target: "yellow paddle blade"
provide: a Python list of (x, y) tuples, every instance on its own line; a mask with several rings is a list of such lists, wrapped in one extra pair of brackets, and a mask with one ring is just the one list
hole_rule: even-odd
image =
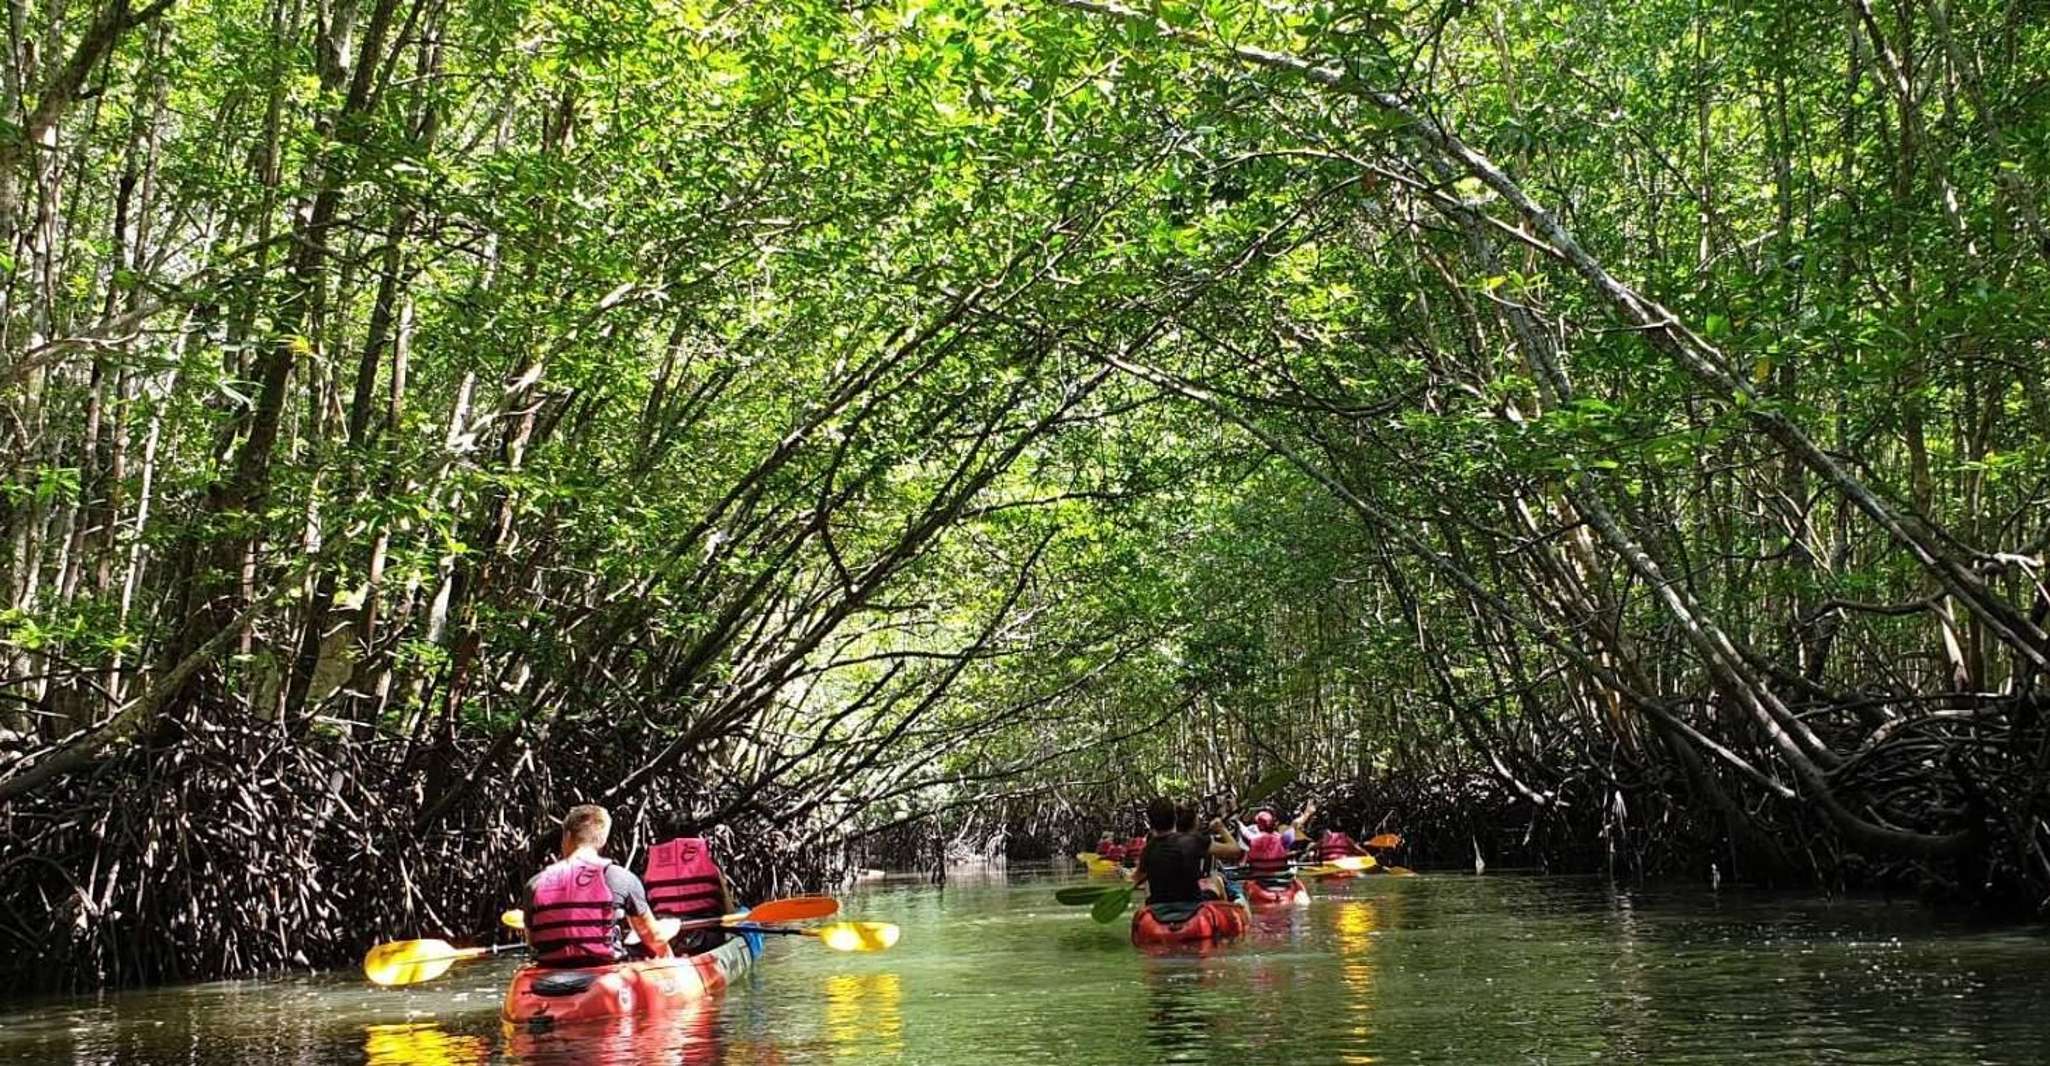
[(366, 978), (380, 986), (410, 985), (434, 979), (447, 972), (456, 961), (484, 953), (481, 948), (459, 951), (445, 941), (426, 939), (393, 942), (377, 945), (365, 956), (363, 967)]
[(1391, 865), (1383, 867), (1386, 873), (1392, 876), (1404, 877), (1417, 876), (1415, 871), (1406, 867)]
[(524, 929), (524, 911), (514, 907), (503, 912), (500, 919), (501, 924), (508, 928), (515, 929)]
[(894, 924), (865, 922), (843, 922), (821, 927), (813, 932), (829, 949), (845, 952), (869, 952), (885, 950), (897, 943), (901, 934), (900, 928)]
[(1359, 872), (1374, 869), (1379, 863), (1371, 856), (1346, 856), (1335, 859), (1330, 865), (1344, 871)]
[(1102, 861), (1102, 857), (1099, 853), (1093, 852), (1082, 852), (1075, 855), (1076, 860), (1085, 865), (1092, 865)]
[(1402, 838), (1399, 834), (1389, 833), (1383, 833), (1375, 836), (1366, 842), (1366, 847), (1380, 849), (1387, 849), (1400, 847), (1402, 843)]

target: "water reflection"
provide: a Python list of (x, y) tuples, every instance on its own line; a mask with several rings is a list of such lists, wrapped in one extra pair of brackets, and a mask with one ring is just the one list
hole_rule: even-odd
[(451, 1034), (437, 1023), (370, 1025), (365, 1030), (364, 1049), (367, 1066), (477, 1066), (487, 1061), (490, 1048), (482, 1037)]
[(838, 974), (827, 977), (823, 983), (824, 1005), (824, 1022), (829, 1040), (847, 1057), (894, 1056), (903, 1050), (902, 990), (899, 975), (893, 971), (861, 974)]
[(1219, 983), (1218, 971), (1196, 964), (1149, 958), (1142, 963), (1146, 1000), (1144, 1034), (1152, 1062), (1200, 1062), (1209, 1060), (1213, 1044), (1217, 997), (1211, 992)]
[(599, 1066), (603, 1064), (650, 1063), (659, 1066), (711, 1066), (724, 1062), (720, 1025), (722, 997), (715, 995), (666, 1012), (607, 1021), (575, 1024), (537, 1033), (512, 1024), (504, 1026), (505, 1043), (515, 1062), (537, 1066)]
[(1263, 916), (1247, 938), (1203, 952), (1138, 953), (1121, 928), (1053, 904), (1047, 880), (940, 890), (923, 885), (879, 888), (847, 900), (848, 911), (904, 925), (904, 940), (885, 954), (845, 956), (806, 942), (781, 941), (723, 997), (667, 1015), (540, 1035), (503, 1031), (497, 1009), (515, 962), (481, 963), (407, 990), (364, 989), (359, 974), (219, 984), (0, 1007), (0, 1064), (240, 1066), (277, 1062), (536, 1066), (650, 1062), (679, 1066), (811, 1066), (1193, 1062), (1235, 1066), (1366, 1064), (1437, 1066), (1526, 1062), (1716, 1066), (1726, 1062), (2042, 1066), (2050, 1038), (2050, 948), (2039, 931), (1948, 926), (1916, 908), (1792, 896), (1621, 891), (1600, 881), (1487, 876), (1359, 880), (1299, 911)]
[(1339, 1061), (1346, 1064), (1370, 1064), (1380, 1061), (1373, 1053), (1375, 994), (1374, 934), (1380, 927), (1379, 902), (1373, 899), (1340, 899), (1330, 901), (1327, 912), (1331, 915), (1334, 953), (1338, 956), (1339, 981), (1345, 993), (1340, 1019), (1336, 1020)]

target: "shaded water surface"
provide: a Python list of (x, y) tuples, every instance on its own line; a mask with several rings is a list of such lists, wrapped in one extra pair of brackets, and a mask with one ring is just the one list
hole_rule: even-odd
[(537, 1036), (503, 1033), (495, 1013), (513, 961), (475, 962), (415, 990), (372, 990), (353, 975), (210, 985), (0, 1009), (0, 1059), (81, 1064), (299, 1062), (435, 1064), (627, 1062), (798, 1066), (817, 1063), (1691, 1063), (1722, 1062), (1975, 1064), (2050, 1062), (2050, 939), (2037, 930), (1979, 930), (1940, 923), (1913, 905), (1822, 901), (1802, 897), (1621, 891), (1592, 880), (1447, 874), (1404, 879), (1368, 878), (1332, 887), (1307, 908), (1260, 916), (1249, 939), (1204, 955), (1145, 956), (1127, 944), (1125, 925), (1103, 927), (1050, 899), (1062, 876), (1014, 871), (1012, 877), (930, 887), (883, 887), (845, 897), (850, 915), (900, 923), (904, 941), (884, 955), (838, 955), (794, 938), (774, 942), (755, 972), (700, 1010), (654, 1020)]

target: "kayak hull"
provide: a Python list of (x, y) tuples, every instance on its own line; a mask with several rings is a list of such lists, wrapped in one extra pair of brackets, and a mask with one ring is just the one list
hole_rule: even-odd
[(1308, 906), (1310, 895), (1308, 888), (1299, 878), (1278, 889), (1270, 887), (1255, 880), (1244, 881), (1243, 888), (1247, 902), (1254, 907)]
[(1202, 943), (1233, 939), (1245, 934), (1249, 921), (1249, 912), (1243, 904), (1212, 900), (1200, 905), (1192, 916), (1180, 922), (1162, 921), (1150, 907), (1142, 907), (1132, 920), (1131, 935), (1133, 943), (1139, 946)]
[(501, 1017), (509, 1024), (534, 1029), (546, 1029), (565, 1024), (669, 1011), (691, 1005), (717, 992), (750, 967), (759, 950), (757, 938), (751, 936), (736, 936), (713, 950), (690, 956), (630, 961), (605, 966), (573, 969), (526, 966), (516, 972), (504, 1000)]

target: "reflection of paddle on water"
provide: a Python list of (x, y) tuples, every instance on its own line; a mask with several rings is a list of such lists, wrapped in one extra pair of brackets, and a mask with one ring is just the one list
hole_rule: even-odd
[(898, 1054), (903, 1048), (902, 992), (899, 974), (887, 972), (861, 974), (838, 974), (827, 978), (822, 986), (825, 998), (824, 1020), (829, 1038), (834, 1044), (859, 1046), (865, 1053), (873, 1052), (886, 1056)]
[(489, 1046), (482, 1037), (452, 1034), (436, 1023), (369, 1025), (365, 1031), (364, 1049), (367, 1066), (481, 1066), (489, 1060)]

